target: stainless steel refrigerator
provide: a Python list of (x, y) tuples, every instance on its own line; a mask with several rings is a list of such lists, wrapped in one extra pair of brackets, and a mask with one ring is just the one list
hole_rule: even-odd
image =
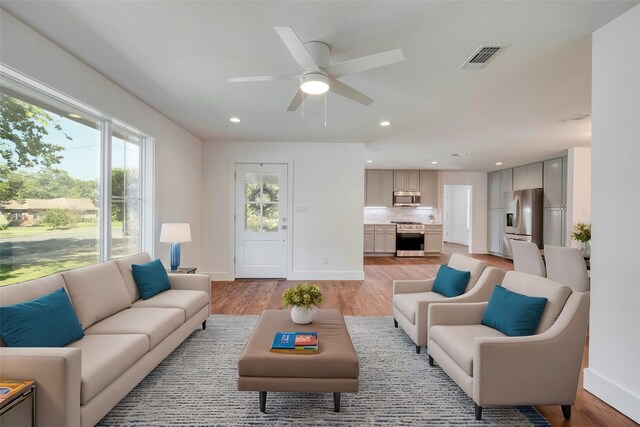
[(533, 242), (541, 249), (543, 249), (543, 189), (541, 188), (504, 192), (505, 220), (504, 253), (507, 258), (512, 259), (511, 240), (519, 240)]

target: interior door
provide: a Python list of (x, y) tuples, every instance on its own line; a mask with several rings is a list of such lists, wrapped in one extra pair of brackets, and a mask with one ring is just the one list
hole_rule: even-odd
[(286, 271), (288, 227), (287, 214), (287, 164), (236, 164), (235, 251), (235, 278), (286, 278)]

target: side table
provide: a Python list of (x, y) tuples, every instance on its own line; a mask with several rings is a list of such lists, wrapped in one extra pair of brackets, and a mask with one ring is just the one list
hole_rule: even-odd
[(197, 267), (178, 267), (176, 271), (171, 270), (167, 270), (168, 273), (179, 274), (195, 274), (197, 270)]
[(15, 426), (29, 426), (34, 427), (36, 424), (36, 383), (30, 380), (20, 381), (16, 381), (0, 379), (0, 425)]

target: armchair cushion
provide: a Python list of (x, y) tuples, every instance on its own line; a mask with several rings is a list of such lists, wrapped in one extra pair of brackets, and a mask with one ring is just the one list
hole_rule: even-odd
[(158, 259), (142, 264), (132, 264), (131, 266), (134, 279), (143, 300), (147, 300), (152, 297), (164, 291), (171, 289), (171, 284), (167, 273), (162, 263), (159, 259)]
[(548, 298), (527, 296), (510, 291), (500, 286), (496, 286), (489, 301), (481, 322), (482, 324), (498, 330), (509, 336), (525, 336), (532, 335), (536, 329), (545, 308)]
[(457, 270), (446, 265), (441, 265), (439, 269), (433, 285), (432, 291), (448, 297), (455, 297), (461, 295), (465, 290), (468, 284), (470, 277), (470, 272)]
[(430, 328), (430, 341), (434, 342), (462, 369), (471, 377), (473, 373), (474, 339), (481, 337), (505, 337), (505, 334), (493, 328), (483, 325), (441, 325)]
[(12, 347), (62, 347), (71, 342), (82, 338), (84, 333), (66, 292), (63, 287), (53, 292), (33, 300), (13, 305), (0, 307), (0, 331), (3, 339), (7, 346)]
[(429, 303), (446, 299), (443, 295), (433, 292), (423, 292), (419, 293), (397, 294), (393, 296), (393, 304), (411, 323), (415, 325), (416, 312), (420, 303), (425, 302)]

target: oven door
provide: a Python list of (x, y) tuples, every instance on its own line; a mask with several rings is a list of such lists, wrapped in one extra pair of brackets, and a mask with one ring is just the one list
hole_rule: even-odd
[(415, 231), (410, 232), (398, 232), (396, 235), (396, 256), (401, 257), (424, 256), (424, 231), (419, 232)]

